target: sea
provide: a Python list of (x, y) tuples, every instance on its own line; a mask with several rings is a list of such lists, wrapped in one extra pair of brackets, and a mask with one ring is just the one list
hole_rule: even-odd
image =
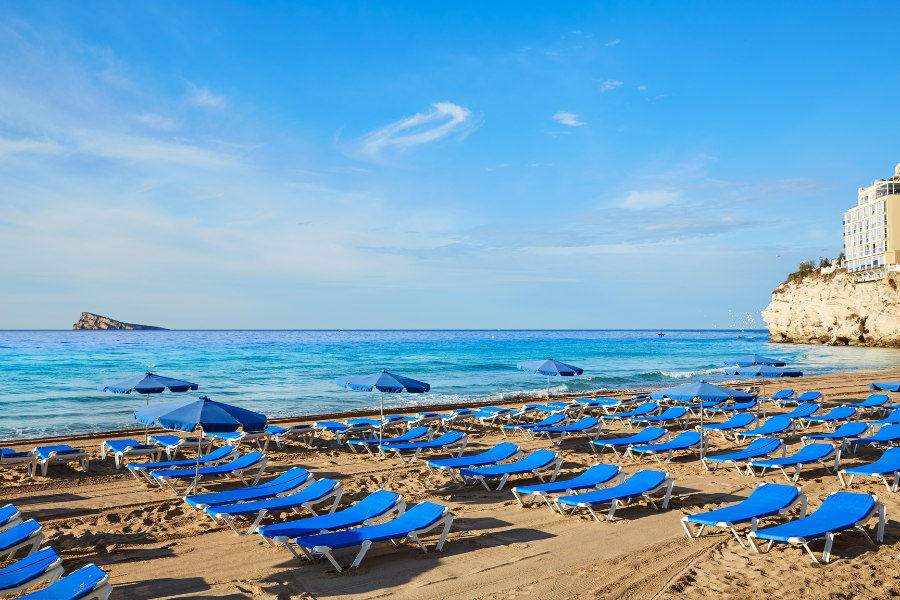
[[(385, 370), (430, 383), (432, 391), (422, 394), (385, 394), (385, 407), (391, 409), (501, 399), (546, 393), (547, 378), (516, 369), (516, 362), (551, 358), (584, 368), (583, 376), (550, 378), (551, 392), (593, 393), (607, 391), (661, 388), (699, 380), (718, 382), (733, 380), (724, 373), (724, 360), (752, 353), (779, 358), (806, 375), (895, 368), (900, 360), (900, 349), (780, 344), (769, 342), (766, 330), (723, 330), (666, 330), (661, 337), (658, 330), (511, 330), (213, 331), (0, 331), (0, 441), (121, 430), (138, 428), (132, 412), (149, 400), (145, 395), (103, 393), (96, 386), (149, 371), (199, 384), (198, 392), (152, 394), (150, 403), (180, 400), (199, 394), (265, 414), (271, 418), (345, 412), (377, 408), (382, 397), (376, 392), (356, 392), (336, 386), (335, 378)], [(790, 383), (769, 380), (769, 385), (783, 387)]]

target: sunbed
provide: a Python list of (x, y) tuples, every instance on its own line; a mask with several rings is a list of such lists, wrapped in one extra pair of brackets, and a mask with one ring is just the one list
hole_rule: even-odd
[[(602, 440), (598, 440), (592, 441), (590, 447), (593, 452), (602, 453), (606, 448), (612, 449), (618, 459), (621, 457), (618, 451), (619, 448), (623, 448), (627, 451), (630, 446), (647, 444), (665, 438), (665, 440), (669, 440), (669, 432), (663, 428), (650, 426), (645, 428), (634, 435), (628, 437)], [(599, 452), (596, 449), (600, 448)]]
[[(372, 451), (372, 447), (378, 449), (378, 445), (393, 444), (420, 441), (427, 441), (433, 439), (434, 431), (429, 427), (421, 426), (416, 427), (397, 437), (391, 438), (384, 438), (380, 440), (377, 438), (357, 440), (348, 440), (347, 444), (353, 453), (357, 453), (357, 448), (362, 448), (375, 459), (375, 455)], [(379, 449), (379, 454), (384, 454)]]
[[(196, 467), (198, 460), (189, 460), (173, 461), (154, 463), (136, 463), (128, 464), (127, 467), (134, 477), (139, 480), (141, 475), (151, 484), (158, 486), (158, 482), (151, 476), (151, 472), (169, 469), (187, 468), (192, 466)], [(239, 455), (239, 451), (235, 448), (230, 446), (225, 446), (216, 449), (204, 456), (200, 457), (199, 464), (201, 468), (217, 464), (231, 460)]]
[(428, 552), (419, 537), (438, 527), (443, 526), (439, 540), (436, 546), (436, 552), (441, 550), (451, 527), (454, 518), (447, 507), (428, 502), (423, 502), (416, 505), (398, 517), (385, 523), (367, 526), (340, 532), (327, 533), (296, 539), (295, 542), (310, 558), (320, 554), (328, 559), (338, 571), (343, 570), (331, 554), (332, 550), (350, 547), (362, 546), (350, 568), (358, 566), (373, 543), (381, 541), (392, 541), (396, 539), (408, 539), (417, 543), (422, 550)]
[(400, 428), (405, 429), (407, 426), (407, 418), (400, 415), (386, 416), (382, 420), (367, 418), (357, 418), (345, 420), (345, 424), (351, 427), (363, 426), (370, 425), (372, 429), (372, 437), (384, 436), (386, 431), (393, 429)]
[(266, 431), (257, 431), (251, 432), (245, 431), (235, 432), (226, 433), (214, 433), (206, 434), (211, 438), (219, 440), (230, 446), (240, 448), (241, 444), (245, 442), (250, 443), (255, 443), (258, 449), (262, 451), (262, 442), (267, 440), (268, 435)]
[(740, 465), (745, 464), (749, 464), (752, 460), (768, 456), (781, 449), (783, 458), (786, 453), (786, 447), (781, 440), (773, 438), (757, 438), (747, 448), (734, 452), (716, 455), (711, 455), (701, 456), (701, 461), (705, 469), (709, 469), (707, 462), (710, 462), (714, 464), (713, 470), (717, 469), (718, 464), (733, 464), (740, 474), (742, 474)]
[(158, 445), (166, 452), (168, 460), (171, 461), (175, 459), (179, 450), (200, 448), (199, 452), (203, 452), (204, 448), (208, 451), (212, 448), (212, 439), (207, 437), (202, 438), (202, 448), (201, 445), (201, 438), (197, 437), (183, 438), (176, 435), (165, 434), (150, 436), (149, 441)]
[(798, 406), (804, 403), (814, 403), (823, 399), (823, 393), (816, 391), (808, 391), (803, 393), (797, 397), (780, 398), (774, 401), (779, 408), (786, 404), (791, 403), (797, 404)]
[(727, 527), (734, 535), (741, 547), (747, 547), (735, 529), (735, 525), (751, 522), (751, 533), (757, 530), (759, 519), (777, 515), (785, 519), (787, 514), (798, 502), (801, 504), (800, 513), (801, 518), (806, 515), (808, 497), (801, 493), (801, 487), (768, 483), (764, 483), (756, 488), (748, 498), (734, 505), (694, 515), (682, 517), (681, 522), (689, 538), (694, 538), (688, 523), (692, 523), (700, 526), (696, 538), (702, 534), (704, 527)]
[(562, 462), (560, 455), (549, 450), (540, 449), (533, 452), (527, 456), (515, 462), (485, 467), (470, 469), (461, 469), (459, 473), (465, 481), (469, 478), (479, 480), (490, 491), (486, 480), (500, 478), (500, 483), (496, 489), (500, 491), (510, 476), (532, 474), (537, 476), (543, 483), (544, 479), (540, 472), (553, 468), (553, 472), (549, 481), (554, 481)]
[[(238, 477), (244, 485), (256, 485), (264, 471), (268, 460), (264, 454), (259, 452), (250, 452), (230, 462), (197, 470), (189, 468), (177, 470), (165, 470), (153, 471), (149, 474), (161, 483), (166, 483), (177, 495), (188, 495), (199, 486), (199, 481), (205, 477), (211, 476), (220, 477)], [(175, 485), (176, 480), (192, 480), (189, 488), (181, 494)], [(244, 477), (245, 472), (257, 470), (256, 476), (252, 484), (248, 484)]]
[(513, 487), (512, 492), (519, 504), (525, 506), (521, 495), (530, 495), (529, 505), (538, 495), (545, 501), (552, 511), (556, 512), (549, 498), (550, 494), (572, 495), (574, 491), (600, 487), (618, 476), (622, 482), (626, 477), (621, 471), (621, 467), (599, 463), (592, 466), (583, 473), (572, 479), (532, 485)]
[[(42, 476), (46, 476), (48, 467), (52, 464), (62, 464), (77, 461), (81, 463), (83, 472), (87, 473), (89, 465), (89, 460), (87, 452), (82, 449), (74, 449), (67, 445), (57, 445), (53, 446), (35, 447), (34, 452), (36, 463), (40, 463)], [(33, 470), (38, 465), (34, 464)]]
[[(727, 422), (715, 424), (704, 424), (702, 427), (697, 425), (697, 430), (714, 431), (719, 431), (724, 439), (733, 438), (737, 430), (749, 427), (757, 422), (757, 416), (753, 414), (734, 414)], [(726, 432), (729, 434), (727, 437)]]
[(347, 424), (334, 421), (322, 421), (315, 423), (316, 432), (315, 437), (321, 437), (326, 431), (332, 433), (335, 437), (339, 445), (342, 445), (351, 435), (360, 434), (364, 440), (366, 436), (366, 433), (370, 433), (374, 427), (369, 423), (363, 423), (351, 426)]
[(0, 532), (4, 531), (17, 525), (22, 522), (21, 513), (13, 504), (8, 504), (0, 508)]
[(655, 402), (644, 402), (631, 411), (615, 414), (605, 415), (601, 415), (601, 420), (614, 420), (618, 421), (624, 425), (631, 427), (631, 423), (625, 420), (634, 417), (640, 417), (649, 416), (657, 412), (660, 408), (659, 404)]
[(786, 416), (773, 416), (768, 418), (764, 424), (754, 429), (738, 431), (735, 432), (735, 437), (738, 441), (743, 442), (749, 437), (758, 437), (771, 436), (783, 433), (790, 429), (791, 431), (791, 438), (793, 438), (796, 426), (796, 422)]
[(809, 442), (823, 441), (834, 442), (840, 442), (842, 451), (845, 447), (848, 439), (863, 436), (869, 431), (870, 427), (868, 423), (850, 422), (842, 425), (832, 432), (820, 434), (804, 436), (800, 439), (804, 446)]
[(582, 405), (583, 411), (596, 411), (601, 410), (606, 414), (614, 414), (624, 407), (633, 405), (633, 399), (597, 398), (586, 398), (584, 399), (577, 399), (573, 401)]
[(46, 547), (0, 570), (0, 596), (12, 595), (45, 581), (52, 583), (58, 580), (63, 574), (62, 560), (52, 548)]
[(633, 417), (629, 419), (633, 423), (642, 423), (646, 425), (676, 425), (678, 421), (683, 420), (683, 429), (688, 427), (690, 420), (690, 416), (686, 407), (673, 407), (668, 409), (659, 415), (655, 416)]
[(504, 420), (508, 422), (512, 415), (516, 412), (511, 409), (503, 409), (496, 407), (488, 407), (485, 409), (480, 409), (473, 412), (474, 418), (476, 418), (483, 427), (487, 428), (502, 423)]
[(855, 417), (858, 421), (858, 411), (854, 408), (842, 406), (832, 409), (828, 414), (816, 416), (811, 416), (800, 418), (801, 422), (806, 421), (805, 428), (807, 428), (814, 423), (821, 423), (825, 425), (827, 429), (832, 430), (836, 427), (836, 423), (840, 421), (847, 421)]
[(788, 418), (795, 421), (801, 419), (820, 413), (822, 408), (820, 404), (806, 402), (798, 405), (792, 411), (781, 416)]
[(6, 555), (6, 560), (10, 560), (18, 549), (30, 547), (25, 554), (28, 555), (36, 551), (44, 539), (42, 526), (35, 519), (30, 519), (0, 533), (0, 555)]
[(384, 518), (394, 512), (403, 513), (406, 507), (401, 495), (384, 490), (377, 490), (356, 504), (341, 511), (319, 516), (260, 527), (257, 531), (269, 546), (274, 547), (274, 543), (283, 543), (297, 559), (299, 556), (291, 545), (291, 541), (306, 536), (363, 525), (368, 525)]
[(109, 576), (97, 566), (92, 563), (75, 571), (51, 585), (43, 589), (20, 597), (21, 600), (107, 600), (113, 589), (109, 582)]
[(534, 439), (531, 432), (537, 428), (565, 425), (569, 424), (569, 418), (564, 414), (551, 414), (541, 421), (536, 423), (528, 423), (505, 425), (501, 427), (501, 431), (506, 438), (506, 432), (509, 431), (514, 434), (518, 431), (522, 433), (524, 437)]
[(826, 541), (823, 556), (824, 563), (829, 563), (834, 534), (848, 530), (856, 530), (862, 533), (868, 542), (874, 545), (862, 526), (877, 514), (879, 520), (876, 535), (877, 542), (882, 542), (885, 524), (885, 508), (875, 495), (840, 492), (832, 492), (817, 510), (809, 516), (769, 528), (761, 529), (748, 534), (748, 540), (755, 551), (759, 552), (756, 540), (769, 540), (767, 551), (776, 541), (802, 545), (817, 564), (819, 563), (807, 544), (812, 540), (825, 537)]
[(455, 458), (427, 461), (426, 465), (431, 473), (433, 468), (445, 471), (450, 475), (453, 481), (457, 481), (454, 471), (466, 468), (472, 468), (496, 464), (508, 460), (517, 460), (524, 455), (518, 445), (504, 442), (494, 446), (483, 453), (466, 456), (460, 456)]
[(900, 442), (900, 424), (882, 426), (876, 433), (871, 436), (848, 440), (847, 444), (854, 446), (853, 450), (854, 454), (859, 445), (867, 445), (879, 448), (884, 448), (893, 447), (894, 442)]
[(284, 442), (290, 439), (299, 439), (305, 446), (310, 447), (315, 436), (315, 426), (312, 424), (300, 424), (285, 428), (273, 425), (269, 425), (266, 430), (267, 438), (263, 447), (263, 451), (266, 451), (270, 440), (275, 442), (276, 446), (281, 449)]
[[(870, 464), (837, 471), (840, 481), (843, 486), (851, 486), (855, 476), (877, 477), (882, 479), (890, 492), (898, 492), (898, 484), (900, 484), (900, 448), (890, 448), (877, 460)], [(888, 478), (893, 475), (893, 485), (888, 484)], [(842, 474), (850, 475), (849, 480), (845, 482)]]
[(473, 419), (475, 418), (473, 410), (465, 409), (455, 409), (457, 410), (452, 410), (450, 414), (442, 416), (441, 422), (441, 426), (445, 432), (449, 432), (452, 427), (457, 425), (466, 424), (466, 431), (471, 427)]
[(639, 470), (622, 483), (612, 487), (582, 494), (559, 497), (554, 500), (559, 514), (565, 514), (565, 507), (570, 507), (573, 513), (577, 508), (586, 508), (598, 523), (602, 521), (593, 509), (604, 504), (612, 504), (606, 520), (613, 521), (614, 514), (619, 503), (625, 503), (633, 499), (646, 498), (653, 507), (658, 508), (650, 495), (665, 490), (662, 508), (667, 508), (674, 482), (667, 473), (649, 470)]
[(314, 482), (315, 478), (307, 471), (299, 467), (294, 467), (269, 481), (262, 484), (237, 489), (211, 493), (187, 496), (183, 500), (196, 509), (203, 510), (210, 506), (233, 504), (240, 502), (248, 502), (291, 494)]
[(662, 465), (659, 455), (664, 453), (667, 454), (666, 463), (670, 462), (676, 452), (681, 451), (690, 450), (696, 453), (701, 457), (705, 455), (706, 446), (708, 445), (708, 438), (700, 433), (692, 431), (681, 432), (676, 438), (660, 444), (638, 445), (630, 446), (626, 451), (625, 456), (634, 460), (638, 458), (635, 454), (644, 455), (648, 454), (655, 457), (658, 463)]
[(727, 406), (719, 406), (706, 409), (706, 414), (727, 413), (735, 413), (744, 412), (756, 409), (758, 404), (757, 400), (751, 400), (753, 401), (737, 403)]
[[(208, 507), (204, 510), (216, 523), (223, 521), (230, 526), (233, 531), (239, 535), (249, 535), (254, 533), (259, 524), (267, 514), (278, 511), (292, 510), (299, 513), (302, 508), (307, 510), (314, 516), (318, 516), (313, 506), (329, 499), (334, 498), (328, 513), (333, 513), (340, 501), (343, 491), (340, 483), (330, 479), (320, 479), (309, 486), (292, 494), (268, 499), (224, 505), (217, 505)], [(238, 516), (251, 518), (256, 517), (246, 533), (241, 533), (233, 519)]]
[(407, 427), (411, 429), (415, 427), (427, 425), (430, 423), (435, 423), (440, 424), (444, 416), (438, 413), (430, 412), (425, 413), (418, 413), (415, 418), (407, 422)]
[(123, 440), (106, 440), (101, 445), (101, 460), (104, 460), (110, 452), (113, 453), (116, 469), (119, 469), (125, 460), (133, 457), (140, 456), (154, 455), (154, 461), (158, 461), (163, 448), (154, 444), (150, 445), (144, 445), (133, 439), (127, 439)]
[(881, 427), (887, 425), (893, 425), (900, 424), (900, 409), (894, 409), (889, 412), (884, 418), (878, 421), (870, 422), (870, 426), (875, 430), (877, 430)]
[(844, 404), (843, 406), (855, 408), (861, 411), (866, 411), (869, 415), (873, 414), (875, 410), (880, 410), (884, 413), (887, 413), (891, 405), (890, 397), (886, 394), (871, 394), (862, 402), (851, 404)]
[(699, 418), (701, 410), (708, 415), (709, 410), (722, 407), (726, 401), (724, 400), (712, 400), (708, 401), (703, 401), (697, 404), (683, 406), (687, 410), (689, 414)]
[(783, 401), (792, 399), (796, 394), (795, 390), (789, 389), (784, 390), (780, 390), (768, 398), (762, 398), (759, 400), (766, 401), (773, 401), (778, 407), (778, 403)]
[[(388, 452), (392, 452), (403, 462), (407, 464), (413, 464), (422, 450), (426, 450), (433, 451), (438, 450), (446, 452), (453, 456), (452, 448), (459, 448), (457, 456), (461, 456), (464, 450), (468, 440), (468, 436), (464, 432), (454, 431), (443, 434), (439, 437), (432, 440), (394, 444), (384, 444), (379, 446), (379, 449)], [(414, 451), (414, 454), (408, 462), (403, 459), (402, 452)]]
[(584, 434), (588, 440), (596, 440), (599, 436), (602, 430), (603, 424), (600, 419), (593, 417), (584, 417), (573, 423), (562, 427), (536, 428), (531, 431), (532, 435), (540, 436), (545, 435), (552, 441), (552, 436), (558, 434), (560, 438), (553, 444), (560, 446), (565, 437), (570, 434)]
[(0, 449), (0, 467), (4, 467), (25, 466), (29, 477), (33, 477), (34, 473), (34, 467), (37, 461), (34, 453), (30, 451), (26, 452), (17, 452), (12, 449)]
[[(820, 463), (828, 471), (826, 461), (833, 456), (835, 460), (834, 469), (838, 470), (840, 462), (840, 450), (835, 444), (809, 444), (793, 455), (781, 458), (756, 461), (750, 461), (747, 466), (748, 475), (756, 476), (753, 467), (761, 467), (760, 476), (764, 475), (767, 468), (778, 468), (789, 481), (797, 482), (804, 464)], [(795, 470), (793, 478), (789, 477), (785, 470), (793, 466)]]

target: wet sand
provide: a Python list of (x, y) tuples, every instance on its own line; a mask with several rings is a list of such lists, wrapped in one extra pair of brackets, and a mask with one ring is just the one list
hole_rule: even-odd
[[(239, 537), (226, 526), (218, 526), (167, 490), (153, 488), (114, 468), (112, 458), (99, 461), (99, 445), (103, 439), (134, 437), (131, 432), (52, 439), (90, 450), (94, 455), (87, 475), (75, 466), (52, 466), (47, 477), (26, 478), (23, 469), (0, 469), (0, 503), (14, 502), (25, 516), (43, 523), (48, 543), (63, 557), (67, 572), (93, 561), (110, 574), (114, 598), (128, 599), (217, 597), (234, 599), (365, 598), (519, 599), (524, 598), (831, 598), (892, 596), (900, 593), (900, 501), (873, 478), (854, 483), (852, 491), (874, 493), (886, 504), (888, 520), (884, 543), (872, 548), (858, 532), (837, 535), (830, 565), (816, 565), (801, 547), (781, 544), (765, 555), (740, 546), (727, 530), (709, 530), (699, 539), (688, 539), (679, 522), (681, 516), (728, 505), (745, 498), (762, 482), (788, 483), (779, 471), (755, 478), (739, 475), (733, 467), (706, 472), (696, 456), (680, 455), (662, 468), (652, 458), (638, 461), (592, 454), (584, 437), (568, 437), (562, 445), (563, 466), (558, 479), (567, 479), (598, 462), (620, 465), (628, 475), (642, 468), (668, 470), (676, 482), (668, 510), (655, 510), (644, 502), (618, 508), (613, 522), (596, 523), (587, 513), (562, 517), (542, 503), (520, 507), (509, 490), (532, 479), (514, 478), (500, 491), (486, 491), (483, 486), (453, 483), (447, 475), (430, 473), (421, 459), (409, 466), (394, 458), (375, 459), (337, 446), (332, 437), (315, 441), (313, 450), (293, 443), (278, 451), (271, 443), (265, 481), (295, 465), (341, 482), (345, 490), (340, 509), (381, 487), (401, 494), (409, 505), (427, 500), (450, 507), (456, 518), (443, 552), (431, 552), (437, 536), (427, 536), (428, 555), (413, 544), (374, 544), (360, 567), (337, 573), (328, 561), (298, 561), (283, 547), (269, 548), (258, 535)], [(900, 380), (900, 371), (841, 374), (767, 383), (767, 392), (783, 387), (824, 392), (825, 409), (869, 395), (868, 382)], [(837, 476), (819, 467), (805, 467), (799, 482), (814, 511), (829, 493), (841, 489)], [(496, 430), (472, 429), (466, 454), (481, 451), (505, 439)], [(861, 448), (856, 456), (845, 451), (841, 463), (846, 467), (873, 462), (882, 452)], [(511, 438), (526, 452), (540, 448), (558, 449), (545, 439), (533, 441)], [(635, 432), (619, 424), (607, 424), (600, 438), (621, 437)], [(717, 434), (711, 437), (710, 454), (738, 447)], [(202, 492), (242, 487), (231, 480), (202, 485)], [(335, 550), (334, 557), (346, 568), (358, 549)], [(285, 513), (267, 516), (264, 524), (296, 519), (300, 515)], [(3, 444), (16, 449), (30, 449), (49, 440)], [(801, 448), (799, 436), (789, 442), (789, 454)], [(810, 544), (820, 558), (823, 539)], [(821, 425), (803, 433), (823, 433)], [(778, 523), (768, 518), (761, 526)]]

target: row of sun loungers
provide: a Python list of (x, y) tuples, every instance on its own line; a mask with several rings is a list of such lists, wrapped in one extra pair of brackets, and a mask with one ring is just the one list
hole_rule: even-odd
[(65, 570), (61, 559), (51, 547), (39, 548), (44, 539), (43, 527), (33, 519), (23, 521), (19, 510), (12, 503), (0, 508), (0, 555), (9, 561), (18, 553), (24, 552), (24, 557), (0, 571), (0, 596), (18, 594), (41, 583), (50, 582), (49, 587), (18, 597), (33, 600), (107, 600), (112, 590), (108, 575), (92, 563), (64, 577)]

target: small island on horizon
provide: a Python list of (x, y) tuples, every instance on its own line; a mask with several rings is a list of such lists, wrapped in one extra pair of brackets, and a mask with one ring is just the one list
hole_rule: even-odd
[(127, 323), (119, 321), (88, 312), (82, 312), (80, 319), (72, 326), (73, 330), (169, 330), (161, 327), (137, 324)]

